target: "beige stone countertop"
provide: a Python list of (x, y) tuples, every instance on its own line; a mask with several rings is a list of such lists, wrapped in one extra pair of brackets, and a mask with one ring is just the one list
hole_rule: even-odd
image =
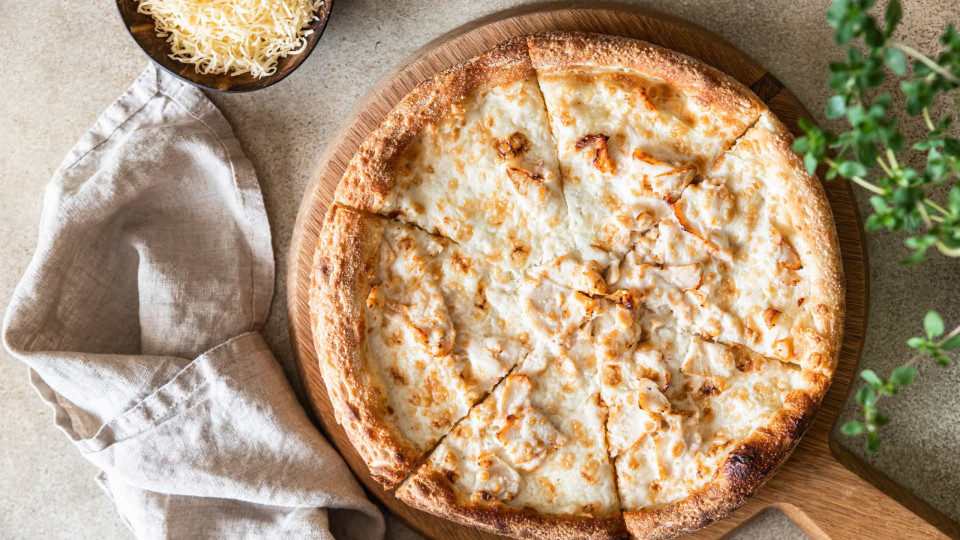
[[(4, 309), (34, 250), (44, 187), (71, 146), (149, 62), (126, 33), (111, 0), (23, 2), (0, 0), (0, 64), (3, 76), (0, 98), (0, 304)], [(316, 159), (342, 119), (370, 86), (399, 61), (437, 36), (475, 18), (518, 5), (518, 0), (336, 0), (330, 25), (314, 53), (296, 73), (274, 87), (248, 94), (211, 96), (226, 115), (258, 173), (270, 220), (277, 263), (277, 289), (264, 335), (290, 375), (294, 373), (285, 312), (286, 256), (298, 206)], [(131, 536), (93, 479), (94, 470), (53, 426), (51, 414), (27, 384), (25, 366), (0, 351), (0, 538), (122, 538)], [(643, 6), (681, 17), (719, 34), (764, 65), (824, 122), (822, 110), (829, 96), (827, 62), (840, 56), (824, 17), (829, 0), (680, 0), (672, 2), (635, 2)], [(893, 422), (885, 429), (882, 451), (868, 461), (955, 520), (960, 520), (960, 392), (960, 366), (947, 368), (922, 365), (917, 383), (887, 403)], [(869, 233), (871, 303), (863, 365), (884, 373), (911, 355), (905, 339), (921, 333), (921, 318), (928, 309), (938, 309), (948, 324), (960, 322), (960, 261), (934, 254), (919, 267), (901, 268), (896, 263), (908, 254), (900, 236), (884, 232)], [(904, 0), (904, 17), (897, 37), (923, 51), (934, 51), (940, 29), (949, 21), (960, 22), (960, 3), (955, 0)], [(768, 511), (733, 534), (739, 538), (803, 538), (803, 534), (779, 512)], [(394, 521), (390, 536), (413, 536)], [(907, 121), (907, 135), (923, 132), (920, 123)], [(859, 441), (848, 443), (860, 455)], [(861, 210), (869, 210), (861, 191)], [(856, 412), (848, 403), (847, 417)]]

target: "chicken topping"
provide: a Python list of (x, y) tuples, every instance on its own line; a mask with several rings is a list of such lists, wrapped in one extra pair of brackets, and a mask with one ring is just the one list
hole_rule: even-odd
[(478, 492), (484, 493), (503, 501), (509, 501), (514, 499), (519, 491), (520, 479), (519, 474), (491, 451), (484, 451), (477, 456), (477, 471), (474, 489)]
[(531, 194), (542, 200), (546, 198), (547, 192), (543, 176), (515, 167), (509, 166), (506, 170), (509, 177), (517, 191), (524, 196)]
[(686, 265), (670, 266), (663, 268), (662, 272), (666, 280), (681, 290), (694, 290), (699, 289), (702, 283), (702, 275), (700, 265), (696, 263)]
[(780, 269), (785, 268), (789, 270), (800, 270), (802, 266), (800, 259), (793, 247), (786, 241), (778, 230), (772, 228), (771, 233), (771, 237), (775, 245), (778, 246), (777, 262)]
[(763, 318), (768, 328), (772, 328), (775, 324), (781, 313), (780, 311), (773, 308), (767, 308), (763, 313)]
[(649, 412), (656, 413), (663, 413), (670, 410), (670, 403), (666, 396), (660, 391), (656, 383), (648, 379), (640, 379), (638, 383), (638, 400), (640, 407)]
[(651, 186), (654, 192), (672, 205), (679, 200), (683, 191), (692, 181), (696, 173), (696, 166), (692, 164), (687, 164), (659, 174), (651, 178)]
[(607, 428), (608, 436), (607, 441), (609, 451), (612, 457), (616, 457), (634, 446), (639, 440), (659, 427), (659, 417), (641, 408), (638, 403), (627, 400), (613, 406), (610, 411), (607, 422)]
[(612, 173), (614, 170), (614, 164), (608, 152), (608, 144), (609, 137), (602, 134), (587, 135), (580, 139), (576, 144), (577, 150), (582, 149), (592, 142), (594, 149), (594, 155), (592, 163), (599, 171), (606, 173)]
[(495, 144), (499, 157), (504, 160), (512, 159), (523, 153), (527, 148), (529, 142), (521, 132), (515, 132), (506, 138), (497, 139)]

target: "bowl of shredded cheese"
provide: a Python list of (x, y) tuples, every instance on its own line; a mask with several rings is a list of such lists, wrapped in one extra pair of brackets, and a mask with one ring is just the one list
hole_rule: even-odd
[(319, 40), (329, 18), (332, 0), (117, 0), (119, 12), (130, 34), (145, 53), (162, 68), (182, 79), (203, 88), (224, 92), (247, 92), (267, 87), (285, 78), (304, 62)]

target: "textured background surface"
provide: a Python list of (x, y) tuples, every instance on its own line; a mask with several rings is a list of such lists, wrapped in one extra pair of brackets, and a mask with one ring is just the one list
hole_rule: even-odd
[[(0, 307), (4, 308), (34, 249), (44, 186), (69, 148), (140, 72), (147, 61), (126, 33), (110, 0), (23, 2), (0, 0), (0, 60), (5, 78), (0, 102)], [(249, 95), (212, 96), (229, 119), (259, 176), (269, 215), (277, 261), (277, 292), (264, 334), (290, 375), (294, 374), (285, 314), (285, 271), (288, 244), (300, 198), (316, 158), (339, 123), (363, 93), (393, 65), (435, 37), (469, 20), (522, 3), (516, 0), (447, 2), (443, 0), (337, 0), (328, 30), (310, 59), (284, 83)], [(122, 538), (130, 535), (92, 479), (93, 469), (52, 425), (52, 416), (26, 383), (26, 367), (0, 351), (0, 538)], [(829, 0), (795, 1), (684, 0), (634, 3), (688, 19), (726, 38), (777, 75), (823, 121), (822, 108), (828, 97), (826, 63), (838, 56), (823, 16)], [(957, 414), (960, 369), (923, 366), (917, 384), (889, 403), (892, 420), (879, 455), (868, 458), (875, 466), (953, 518), (960, 521), (960, 420)], [(904, 341), (919, 332), (925, 310), (937, 308), (949, 325), (960, 323), (960, 262), (935, 255), (918, 268), (903, 269), (896, 263), (907, 254), (900, 237), (881, 232), (868, 234), (872, 302), (863, 365), (884, 374), (911, 354)], [(904, 19), (897, 37), (925, 51), (934, 51), (939, 30), (947, 21), (960, 22), (960, 4), (953, 0), (904, 0)], [(769, 510), (734, 533), (737, 538), (803, 538), (803, 534), (781, 514)], [(920, 123), (909, 121), (907, 132), (921, 133)], [(393, 536), (408, 536), (401, 526), (393, 524)], [(848, 443), (860, 453), (858, 440)], [(856, 412), (848, 403), (848, 417)]]

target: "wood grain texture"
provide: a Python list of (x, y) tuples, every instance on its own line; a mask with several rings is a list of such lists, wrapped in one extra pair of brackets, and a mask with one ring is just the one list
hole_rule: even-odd
[(257, 78), (248, 73), (235, 76), (227, 74), (202, 74), (197, 72), (193, 64), (186, 64), (170, 58), (172, 50), (166, 38), (157, 36), (154, 20), (151, 16), (136, 12), (140, 0), (117, 0), (117, 6), (121, 18), (131, 36), (140, 48), (158, 65), (163, 69), (186, 82), (205, 89), (228, 93), (239, 93), (257, 90), (273, 85), (287, 77), (303, 63), (317, 45), (330, 17), (333, 0), (326, 0), (316, 15), (318, 17), (308, 27), (314, 32), (306, 38), (306, 48), (300, 53), (279, 59), (276, 72), (272, 75), (261, 78)]
[[(288, 273), (288, 308), (293, 346), (307, 397), (319, 424), (370, 493), (403, 520), (430, 538), (459, 539), (482, 539), (494, 536), (409, 508), (371, 479), (365, 466), (334, 419), (313, 346), (308, 304), (312, 259), (323, 219), (344, 169), (362, 141), (403, 96), (419, 82), (510, 37), (545, 30), (579, 30), (638, 38), (693, 56), (729, 74), (755, 91), (796, 134), (798, 118), (810, 116), (801, 103), (760, 65), (718, 37), (681, 19), (638, 8), (593, 2), (563, 3), (518, 8), (479, 19), (432, 41), (395, 68), (373, 87), (344, 121), (321, 156), (302, 201), (292, 240)], [(831, 432), (847, 395), (856, 370), (864, 338), (868, 295), (868, 277), (861, 222), (850, 185), (838, 180), (825, 184), (840, 238), (847, 288), (845, 333), (837, 373), (815, 421), (785, 465), (746, 505), (714, 524), (693, 534), (689, 538), (712, 539), (721, 537), (766, 508), (777, 507), (813, 538), (934, 538), (946, 535), (960, 539), (960, 526), (855, 459), (831, 440)]]

